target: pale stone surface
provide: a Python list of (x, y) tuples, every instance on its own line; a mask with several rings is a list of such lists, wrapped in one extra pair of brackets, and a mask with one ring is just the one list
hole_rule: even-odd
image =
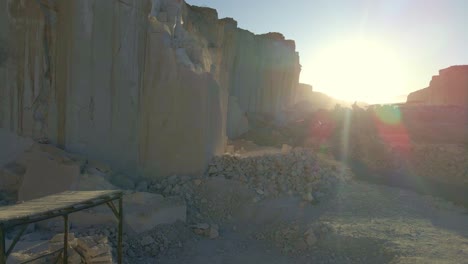
[(46, 146), (37, 145), (30, 150), (24, 153), (18, 161), (18, 163), (23, 164), (26, 168), (26, 172), (18, 192), (18, 199), (21, 201), (29, 200), (69, 190), (75, 190), (77, 187), (78, 181), (80, 174), (80, 164), (61, 154), (61, 150)]
[(23, 178), (24, 175), (26, 171), (25, 167), (21, 165), (14, 162), (12, 162), (3, 166), (3, 168), (0, 168), (0, 190), (3, 191), (17, 191), (21, 185)]
[[(231, 19), (219, 19), (215, 10), (190, 6), (183, 1), (173, 0), (153, 0), (149, 10), (147, 1), (130, 0), (122, 1), (55, 1), (42, 9), (36, 1), (14, 1), (0, 0), (0, 38), (7, 39), (14, 55), (0, 66), (0, 127), (37, 139), (45, 138), (69, 151), (85, 154), (88, 158), (108, 161), (112, 168), (127, 173), (139, 173), (149, 177), (159, 177), (174, 174), (201, 174), (212, 156), (223, 153), (226, 141), (228, 117), (228, 95), (235, 96), (242, 112), (262, 112), (275, 114), (293, 101), (300, 70), (299, 59), (294, 43), (277, 33), (258, 35), (237, 28), (237, 23)], [(230, 127), (240, 121), (234, 118)], [(241, 123), (243, 132), (246, 123)]]

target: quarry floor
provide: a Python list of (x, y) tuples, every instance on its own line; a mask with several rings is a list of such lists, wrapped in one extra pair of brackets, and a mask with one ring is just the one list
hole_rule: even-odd
[[(417, 193), (410, 190), (362, 181), (355, 178), (335, 184), (329, 195), (317, 202), (308, 202), (294, 195), (269, 198), (253, 202), (246, 202), (227, 222), (219, 222), (219, 236), (213, 239), (194, 234), (188, 223), (172, 224), (168, 229), (176, 230), (172, 239), (169, 231), (167, 238), (178, 242), (179, 246), (171, 247), (155, 257), (136, 255), (128, 259), (123, 263), (198, 264), (271, 263), (275, 264), (298, 263), (329, 263), (333, 264), (350, 263), (409, 263), (439, 263), (468, 264), (468, 208), (455, 205), (447, 200)], [(42, 240), (41, 235), (33, 233), (28, 236), (37, 238), (19, 242), (18, 248), (31, 246)], [(249, 151), (245, 156), (253, 156), (271, 154), (280, 150), (263, 148), (256, 151)], [(311, 242), (307, 238), (308, 230), (313, 230), (315, 234)], [(143, 234), (126, 242), (130, 244), (143, 238)], [(53, 233), (44, 235), (50, 237)], [(138, 247), (139, 243), (133, 243)]]
[[(232, 225), (220, 227), (220, 237), (215, 240), (206, 239), (189, 242), (176, 252), (169, 253), (159, 258), (156, 263), (166, 264), (185, 263), (340, 263), (468, 263), (468, 214), (466, 208), (458, 207), (443, 200), (428, 196), (422, 196), (413, 192), (396, 188), (354, 181), (348, 184), (339, 186), (335, 197), (315, 205), (303, 205), (299, 199), (288, 197), (263, 201), (245, 210), (251, 212), (239, 217)], [(319, 238), (315, 247), (298, 253), (293, 249), (288, 253), (283, 250), (288, 247), (286, 240), (280, 247), (274, 243), (287, 237), (276, 237), (277, 241), (260, 240), (254, 234), (260, 229), (278, 230), (285, 226), (304, 225), (318, 221), (324, 222), (333, 229), (330, 234)], [(150, 263), (155, 260), (146, 260)]]

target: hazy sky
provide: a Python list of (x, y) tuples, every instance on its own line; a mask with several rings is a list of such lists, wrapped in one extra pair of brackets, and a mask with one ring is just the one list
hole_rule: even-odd
[[(185, 0), (191, 4), (216, 8), (220, 17), (232, 17), (238, 21), (239, 27), (247, 29), (255, 33), (281, 32), (289, 39), (294, 39), (300, 54), (302, 67), (301, 81), (313, 85), (315, 90), (324, 91), (336, 96), (353, 97), (352, 89), (356, 91), (356, 97), (346, 99), (365, 99), (362, 95), (380, 85), (374, 82), (378, 80), (388, 85), (379, 92), (388, 98), (402, 95), (427, 86), (431, 78), (439, 69), (458, 64), (468, 64), (468, 0), (291, 0), (286, 1), (270, 0)], [(365, 47), (354, 53), (357, 38), (378, 47), (375, 51), (365, 55)], [(374, 76), (374, 81), (365, 81), (363, 76), (352, 78), (369, 69)], [(355, 53), (354, 57), (343, 56), (338, 58), (329, 54), (345, 54)], [(351, 78), (348, 87), (336, 87), (347, 82), (344, 78)], [(367, 57), (363, 62), (355, 57)], [(346, 68), (352, 69), (346, 77)], [(394, 84), (399, 87), (389, 87)]]

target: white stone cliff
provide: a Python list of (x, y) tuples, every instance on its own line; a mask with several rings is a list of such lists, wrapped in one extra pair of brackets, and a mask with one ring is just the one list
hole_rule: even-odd
[(46, 139), (68, 151), (81, 153), (91, 158), (106, 161), (119, 170), (154, 177), (166, 176), (172, 174), (197, 174), (202, 172), (213, 155), (223, 153), (227, 137), (235, 137), (249, 129), (245, 117), (245, 113), (262, 113), (275, 114), (293, 102), (300, 72), (299, 57), (293, 42), (276, 33), (257, 35), (238, 28), (236, 22), (229, 18), (219, 20), (216, 10), (191, 6), (180, 0), (82, 0), (78, 1), (58, 0), (0, 0), (0, 128), (34, 139)]

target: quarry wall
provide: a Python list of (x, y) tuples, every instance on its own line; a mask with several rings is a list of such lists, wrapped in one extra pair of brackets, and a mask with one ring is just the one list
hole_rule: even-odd
[(410, 93), (407, 99), (407, 102), (412, 103), (419, 103), (429, 105), (451, 105), (468, 107), (468, 65), (460, 65), (458, 66), (453, 66), (439, 71), (439, 75), (433, 77), (430, 83), (429, 87)]
[(175, 174), (197, 174), (202, 173), (211, 157), (224, 151), (227, 135), (234, 138), (248, 129), (245, 113), (277, 113), (294, 100), (300, 72), (299, 57), (293, 41), (287, 40), (279, 33), (257, 35), (237, 27), (237, 22), (229, 18), (219, 20), (216, 10), (191, 6), (180, 0), (85, 0), (79, 1), (57, 0), (18, 1), (0, 0), (0, 128), (23, 136), (58, 145), (68, 151), (80, 153), (94, 159), (106, 161), (119, 170), (151, 177), (159, 177)]

